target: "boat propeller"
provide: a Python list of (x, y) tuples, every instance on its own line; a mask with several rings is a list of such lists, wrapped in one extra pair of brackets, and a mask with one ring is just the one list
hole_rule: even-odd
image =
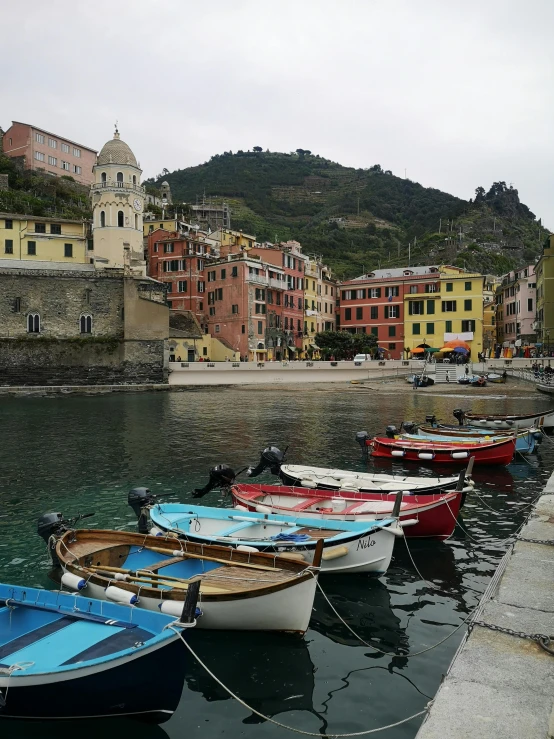
[(247, 474), (250, 477), (256, 477), (262, 473), (268, 468), (273, 475), (279, 475), (280, 469), (283, 463), (287, 449), (283, 452), (278, 448), (276, 446), (270, 445), (263, 450), (259, 461), (256, 467), (248, 469)]

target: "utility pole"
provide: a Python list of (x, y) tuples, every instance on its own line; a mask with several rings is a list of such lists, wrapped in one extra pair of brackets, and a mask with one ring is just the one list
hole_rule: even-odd
[(408, 247), (408, 266), (411, 266), (411, 242), (409, 242)]
[(439, 235), (441, 232), (442, 222), (442, 218), (440, 218), (439, 221)]

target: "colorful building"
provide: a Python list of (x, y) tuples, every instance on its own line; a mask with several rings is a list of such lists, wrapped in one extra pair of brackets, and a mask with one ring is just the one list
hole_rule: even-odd
[(87, 186), (94, 182), (93, 167), (96, 161), (96, 151), (83, 145), (31, 125), (19, 122), (13, 121), (11, 126), (5, 133), (3, 137), (3, 153), (22, 162), (25, 169), (40, 171), (53, 176), (70, 176), (76, 181)]
[(304, 330), (303, 349), (304, 353), (311, 353), (318, 354), (315, 337), (318, 332), (322, 331), (335, 330), (336, 326), (335, 312), (336, 308), (336, 282), (332, 277), (331, 270), (324, 265), (320, 257), (313, 257), (309, 256), (305, 264), (304, 295)]
[(408, 344), (405, 339), (404, 322), (405, 296), (418, 293), (428, 295), (428, 300), (434, 303), (434, 294), (439, 288), (440, 271), (437, 266), (426, 266), (392, 269), (374, 270), (373, 272), (340, 285), (340, 299), (339, 320), (341, 329), (357, 333), (372, 333), (376, 338), (378, 346), (384, 350), (386, 356), (390, 355), (394, 359), (401, 359), (412, 346), (412, 335)]
[(148, 235), (147, 248), (148, 275), (168, 285), (168, 300), (170, 308), (174, 310), (189, 310), (203, 322), (206, 311), (206, 276), (204, 271), (215, 258), (211, 244), (206, 244), (201, 236), (194, 232), (168, 231), (164, 229), (158, 229)]
[(171, 310), (169, 318), (169, 362), (222, 361), (240, 361), (240, 355), (229, 346), (224, 339), (219, 339), (208, 334), (203, 331), (195, 315), (189, 311)]
[(462, 339), (470, 344), (472, 358), (477, 359), (477, 354), (483, 350), (483, 276), (450, 266), (424, 266), (385, 270), (378, 270), (340, 285), (340, 325), (342, 329), (362, 333), (371, 333), (376, 337), (378, 346), (393, 359), (399, 359), (409, 355), (413, 349), (429, 347), (439, 349), (449, 340)]
[[(483, 352), (484, 280), (482, 274), (469, 272), (457, 267), (440, 266), (437, 281), (427, 284), (422, 280), (417, 285), (411, 285), (409, 293), (404, 295), (405, 337), (405, 348), (411, 350), (416, 347), (429, 347), (439, 349), (447, 342), (458, 339), (467, 342), (471, 348), (471, 359), (477, 361), (479, 353)], [(427, 288), (433, 288), (430, 293)]]
[(0, 213), (0, 259), (13, 261), (30, 260), (38, 262), (54, 262), (72, 264), (88, 264), (93, 253), (90, 235), (90, 226), (89, 222), (56, 218), (50, 218), (4, 213)]
[(551, 351), (554, 340), (554, 235), (549, 235), (544, 244), (541, 256), (535, 266), (536, 282), (536, 296), (537, 308), (535, 328), (538, 345), (542, 346), (545, 351)]
[(536, 278), (534, 265), (529, 265), (502, 276), (501, 284), (497, 288), (496, 300), (497, 308), (497, 340), (500, 345), (513, 348), (535, 344), (536, 338), (535, 332), (536, 308)]

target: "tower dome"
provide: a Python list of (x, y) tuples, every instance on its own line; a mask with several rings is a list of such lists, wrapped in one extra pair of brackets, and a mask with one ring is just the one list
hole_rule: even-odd
[(101, 166), (111, 164), (128, 165), (138, 167), (137, 161), (131, 149), (120, 137), (119, 131), (116, 129), (112, 140), (108, 141), (102, 148), (97, 159), (97, 165)]

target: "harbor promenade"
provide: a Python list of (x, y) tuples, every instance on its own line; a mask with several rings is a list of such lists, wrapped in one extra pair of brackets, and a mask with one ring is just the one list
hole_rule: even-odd
[(416, 739), (548, 739), (554, 736), (554, 641), (540, 645), (538, 635), (554, 636), (554, 473), (548, 481), (527, 522), (519, 533), (517, 542), (506, 553), (480, 603), (467, 636), (455, 656)]

